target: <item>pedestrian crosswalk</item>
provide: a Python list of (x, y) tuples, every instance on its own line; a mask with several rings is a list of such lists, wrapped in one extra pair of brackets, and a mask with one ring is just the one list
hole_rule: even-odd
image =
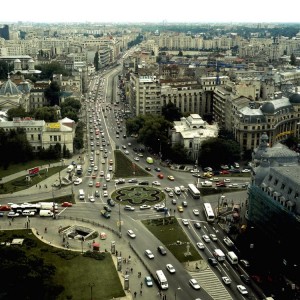
[(206, 292), (215, 300), (233, 300), (233, 299), (219, 279), (216, 275), (210, 268), (206, 268), (206, 269), (199, 272), (189, 272), (190, 275), (197, 280), (201, 287)]

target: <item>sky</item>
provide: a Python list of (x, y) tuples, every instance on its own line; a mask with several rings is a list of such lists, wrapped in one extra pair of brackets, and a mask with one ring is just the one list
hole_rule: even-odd
[(143, 1), (139, 0), (85, 0), (81, 1), (59, 0), (44, 1), (32, 0), (15, 0), (11, 2), (3, 0), (0, 6), (0, 24), (22, 22), (50, 23), (65, 22), (88, 22), (111, 23), (169, 23), (234, 23), (238, 22), (265, 23), (300, 23), (300, 7), (299, 0), (287, 0), (283, 1), (265, 0), (250, 0), (246, 1), (236, 0), (188, 0), (184, 1), (156, 0)]

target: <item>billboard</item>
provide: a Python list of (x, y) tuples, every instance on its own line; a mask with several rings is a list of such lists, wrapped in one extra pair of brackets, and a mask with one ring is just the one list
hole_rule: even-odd
[(39, 167), (34, 167), (36, 168), (29, 169), (28, 172), (30, 176), (31, 176), (35, 175), (39, 173)]

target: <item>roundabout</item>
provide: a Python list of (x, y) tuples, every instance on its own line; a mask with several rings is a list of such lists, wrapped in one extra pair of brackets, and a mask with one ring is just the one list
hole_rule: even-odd
[(157, 188), (146, 186), (148, 187), (142, 186), (130, 186), (126, 187), (120, 188), (114, 191), (111, 196), (113, 200), (117, 201), (116, 202), (124, 204), (124, 205), (129, 204), (134, 206), (135, 205), (140, 205), (145, 204), (150, 205), (154, 205), (161, 202), (165, 200), (165, 193), (161, 190)]

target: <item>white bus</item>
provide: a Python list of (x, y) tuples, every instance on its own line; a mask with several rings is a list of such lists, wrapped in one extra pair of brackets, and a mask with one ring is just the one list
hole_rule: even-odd
[(204, 208), (204, 212), (207, 220), (209, 222), (214, 222), (215, 218), (215, 217), (212, 207), (210, 203), (203, 203)]
[(238, 258), (236, 254), (232, 251), (229, 251), (227, 254), (227, 258), (231, 264), (238, 264)]
[(191, 194), (194, 199), (200, 199), (200, 192), (197, 187), (193, 184), (188, 184), (188, 190), (190, 194)]
[(168, 284), (167, 279), (162, 270), (157, 270), (156, 273), (156, 275), (160, 288), (164, 290), (167, 289), (168, 289)]
[(79, 192), (79, 200), (84, 200), (85, 198), (85, 194), (83, 189), (80, 189)]

